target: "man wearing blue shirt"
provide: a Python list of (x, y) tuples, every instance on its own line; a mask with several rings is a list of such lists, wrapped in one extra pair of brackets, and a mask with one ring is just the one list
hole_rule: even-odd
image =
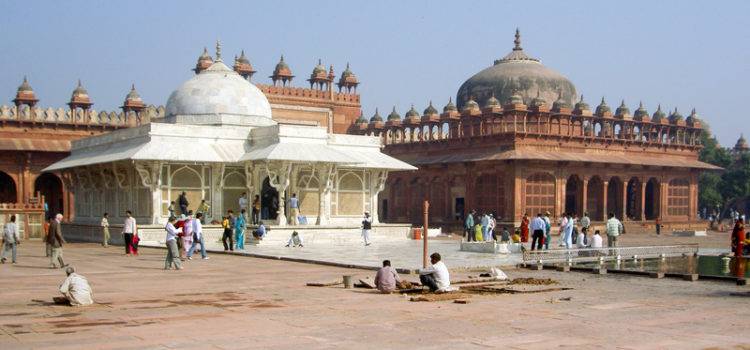
[(299, 212), (299, 200), (296, 196), (296, 193), (293, 193), (291, 198), (289, 199), (290, 217), (291, 225), (298, 225), (299, 223), (299, 218), (298, 220)]

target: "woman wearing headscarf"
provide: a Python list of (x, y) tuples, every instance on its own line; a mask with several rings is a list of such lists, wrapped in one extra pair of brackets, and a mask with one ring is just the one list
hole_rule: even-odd
[(246, 224), (245, 218), (246, 210), (242, 209), (235, 222), (235, 235), (236, 241), (235, 239), (237, 249), (244, 249), (244, 232)]
[(743, 248), (745, 237), (744, 223), (741, 218), (736, 220), (734, 228), (733, 227), (731, 246), (734, 253), (737, 258), (743, 255)]

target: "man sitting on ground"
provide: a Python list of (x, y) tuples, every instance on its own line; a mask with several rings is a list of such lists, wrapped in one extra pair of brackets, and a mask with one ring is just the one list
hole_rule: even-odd
[(297, 231), (293, 231), (290, 238), (287, 243), (285, 247), (303, 247), (303, 241), (302, 237)]
[(392, 268), (389, 260), (384, 260), (382, 268), (378, 270), (375, 279), (375, 285), (377, 289), (381, 292), (386, 294), (394, 292), (396, 290), (397, 284), (401, 282), (401, 279), (397, 272)]
[(430, 267), (420, 270), (420, 280), (423, 286), (429, 287), (432, 292), (444, 292), (451, 291), (449, 272), (445, 264), (441, 261), (441, 257), (439, 253), (436, 252), (430, 255), (431, 265)]
[(56, 304), (68, 304), (72, 306), (84, 306), (93, 304), (92, 293), (91, 287), (85, 277), (75, 273), (74, 267), (67, 267), (66, 271), (67, 277), (59, 288), (64, 297), (53, 297)]
[(259, 224), (258, 228), (254, 231), (253, 232), (254, 237), (259, 239), (263, 239), (267, 232), (267, 230), (263, 222), (261, 221)]

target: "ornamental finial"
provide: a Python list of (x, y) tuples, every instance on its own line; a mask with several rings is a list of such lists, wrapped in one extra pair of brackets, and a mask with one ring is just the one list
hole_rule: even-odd
[(522, 50), (521, 46), (520, 33), (519, 29), (517, 27), (515, 33), (515, 38), (514, 43), (515, 45), (513, 50)]
[(222, 61), (221, 54), (221, 43), (217, 38), (216, 45), (216, 61)]

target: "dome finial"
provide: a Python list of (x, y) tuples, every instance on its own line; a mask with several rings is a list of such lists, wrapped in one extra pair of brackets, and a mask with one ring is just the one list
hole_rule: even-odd
[(514, 49), (515, 51), (522, 50), (521, 46), (520, 33), (519, 28), (516, 28), (515, 35), (514, 45)]
[(220, 40), (217, 39), (216, 44), (216, 61), (222, 61), (221, 54), (221, 44)]

